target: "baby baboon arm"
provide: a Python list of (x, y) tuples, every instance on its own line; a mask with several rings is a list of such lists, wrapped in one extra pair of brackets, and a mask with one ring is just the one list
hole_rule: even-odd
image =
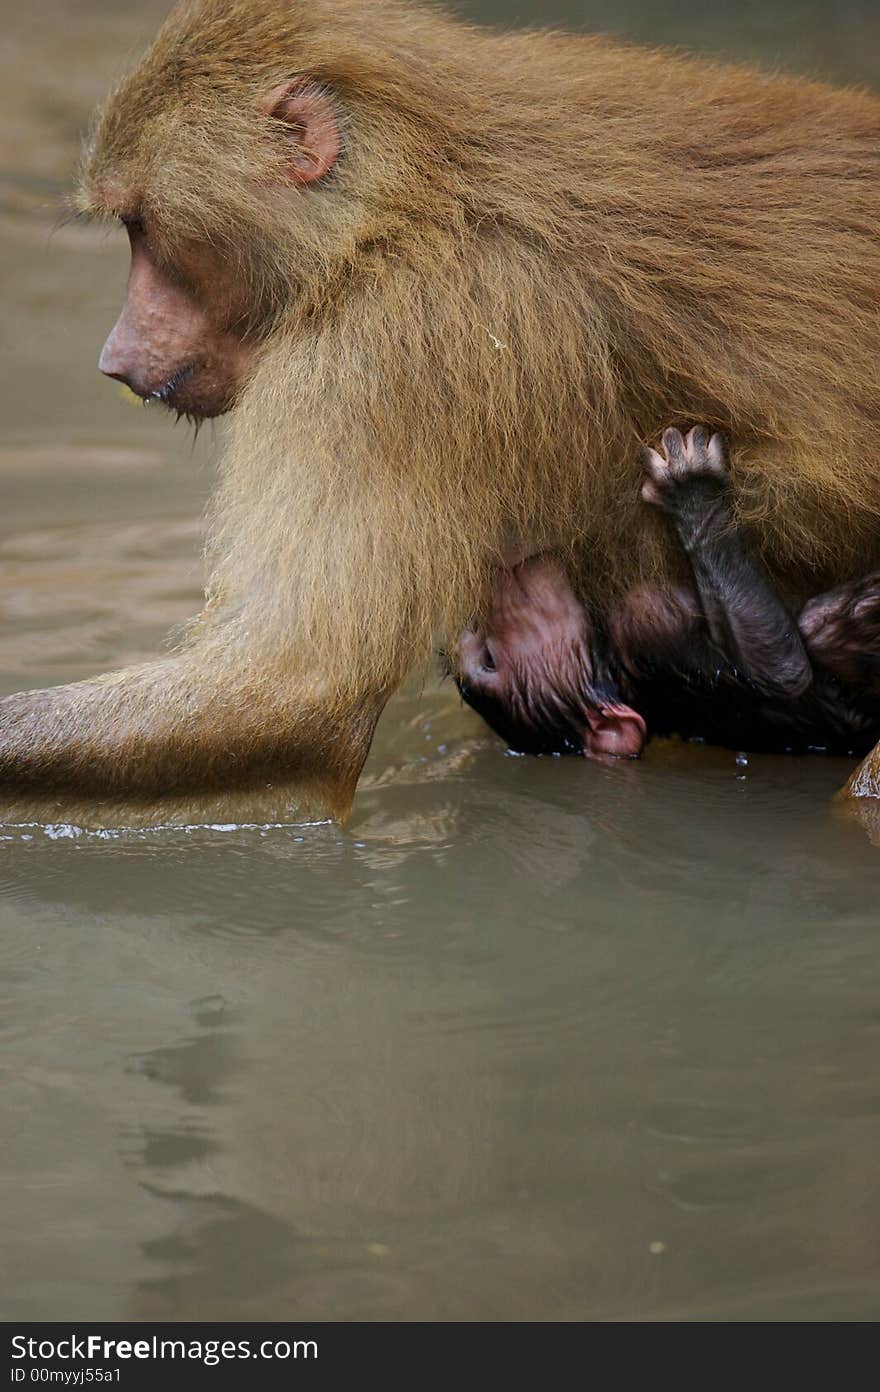
[(729, 471), (725, 445), (722, 437), (695, 427), (685, 439), (677, 430), (667, 430), (663, 437), (663, 451), (645, 450), (642, 459), (647, 477), (642, 491), (645, 500), (667, 512), (688, 558), (709, 631), (717, 647), (742, 676), (769, 694), (789, 698), (800, 696), (813, 682), (812, 668), (798, 627), (778, 596), (768, 574), (750, 548), (734, 517), (729, 488)]

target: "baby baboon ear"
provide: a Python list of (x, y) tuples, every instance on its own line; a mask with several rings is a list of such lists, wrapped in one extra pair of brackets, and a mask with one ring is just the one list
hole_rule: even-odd
[(584, 734), (584, 754), (589, 758), (597, 757), (636, 758), (640, 756), (647, 739), (646, 724), (642, 717), (630, 707), (616, 702), (604, 704), (600, 710), (586, 710), (587, 725)]
[(277, 86), (261, 103), (264, 114), (285, 126), (290, 138), (289, 173), (293, 182), (300, 184), (311, 183), (325, 176), (335, 165), (341, 150), (341, 137), (337, 113), (330, 93), (318, 83), (299, 76)]

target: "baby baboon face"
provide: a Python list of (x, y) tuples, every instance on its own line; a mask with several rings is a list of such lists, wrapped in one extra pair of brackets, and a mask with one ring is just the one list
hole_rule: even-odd
[(516, 752), (538, 754), (582, 753), (589, 756), (636, 757), (645, 742), (645, 726), (640, 716), (596, 689), (596, 637), (588, 612), (577, 599), (561, 564), (553, 558), (538, 556), (498, 573), (487, 622), (467, 629), (460, 638), (457, 653), (457, 679), (462, 696)]

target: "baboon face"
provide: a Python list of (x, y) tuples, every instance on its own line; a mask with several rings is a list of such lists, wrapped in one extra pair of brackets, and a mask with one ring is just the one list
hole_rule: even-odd
[(562, 565), (551, 557), (537, 556), (497, 574), (487, 621), (470, 627), (460, 637), (455, 655), (458, 685), (464, 699), (519, 753), (572, 753), (595, 757), (637, 757), (646, 739), (645, 721), (633, 710), (596, 687), (595, 636), (589, 614), (574, 595)]
[[(107, 171), (87, 195), (88, 206), (121, 219), (127, 229), (131, 250), (130, 274), (124, 307), (105, 344), (100, 361), (101, 372), (126, 383), (137, 395), (197, 419), (221, 415), (232, 407), (268, 329), (241, 253), (230, 252), (227, 237), (223, 251), (208, 233), (184, 236), (152, 210), (164, 200), (155, 197), (143, 175), (137, 178), (136, 165), (120, 175)], [(276, 169), (276, 184), (262, 188), (265, 199), (280, 193), (294, 199), (306, 185), (319, 183), (335, 164), (342, 145), (334, 103), (325, 91), (299, 77), (272, 89), (256, 105), (255, 166), (261, 141), (283, 143), (283, 157)], [(205, 170), (205, 177), (221, 185), (229, 178), (223, 170)], [(260, 199), (259, 179), (249, 197)]]
[(125, 304), (100, 356), (100, 371), (123, 382), (147, 402), (156, 401), (177, 412), (199, 419), (221, 415), (231, 407), (255, 347), (229, 327), (231, 300), (230, 289), (207, 255), (192, 254), (181, 266), (163, 266), (151, 248), (148, 228), (143, 222), (126, 219), (131, 248), (131, 265)]

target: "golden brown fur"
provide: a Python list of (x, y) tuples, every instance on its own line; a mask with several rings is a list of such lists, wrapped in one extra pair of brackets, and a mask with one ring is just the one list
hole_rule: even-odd
[[(211, 523), (209, 605), (178, 655), (151, 668), (1, 705), (0, 755), (9, 787), (127, 798), (146, 807), (166, 793), (194, 795), (222, 786), (261, 788), (276, 769), (279, 806), (296, 806), (298, 778), (338, 787), (332, 810), (345, 809), (383, 701), (409, 668), (428, 659), (437, 636), (454, 636), (483, 601), (489, 576), (514, 537), (563, 556), (593, 601), (669, 567), (664, 533), (639, 504), (638, 445), (669, 425), (700, 420), (732, 437), (737, 499), (775, 573), (795, 598), (880, 563), (880, 101), (874, 96), (591, 39), (540, 33), (494, 35), (392, 0), (189, 0), (174, 11), (149, 55), (106, 105), (86, 160), (80, 206), (102, 213), (148, 206), (164, 259), (206, 243), (225, 261), (239, 289), (237, 324), (265, 344), (233, 416)], [(299, 72), (319, 81), (335, 101), (344, 138), (343, 158), (324, 183), (293, 191), (282, 177), (283, 150), (259, 111), (265, 92)]]

